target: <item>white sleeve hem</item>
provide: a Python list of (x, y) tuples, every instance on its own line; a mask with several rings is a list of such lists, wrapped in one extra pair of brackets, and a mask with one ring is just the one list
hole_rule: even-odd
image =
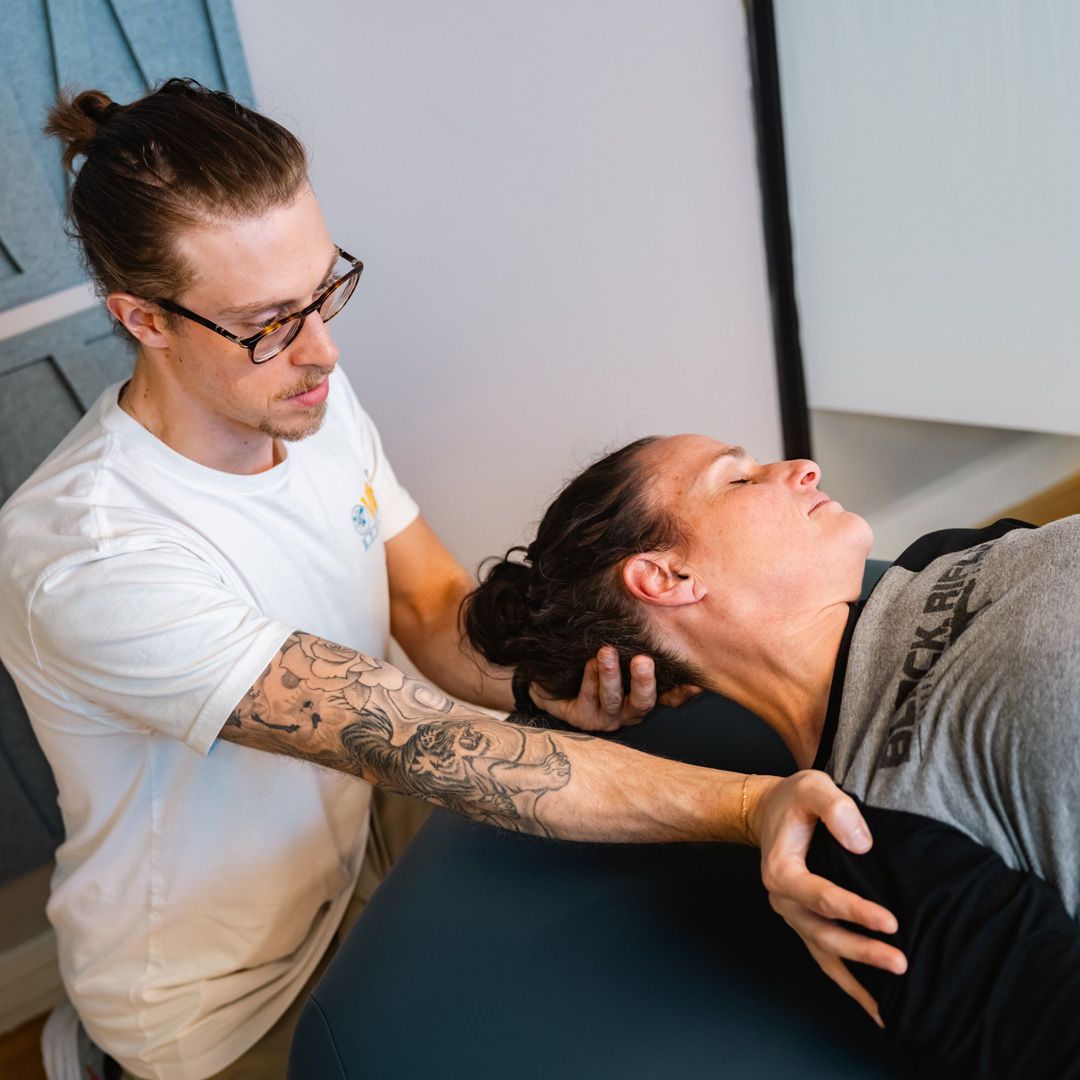
[(410, 505), (405, 513), (400, 514), (397, 519), (387, 522), (384, 527), (383, 538), (384, 543), (388, 542), (401, 533), (409, 526), (415, 522), (420, 514), (418, 505), (409, 498)]
[(267, 667), (294, 629), (280, 622), (269, 622), (251, 642), (244, 661), (233, 668), (229, 677), (221, 682), (199, 711), (184, 741), (192, 749), (204, 756), (208, 754), (231, 712)]

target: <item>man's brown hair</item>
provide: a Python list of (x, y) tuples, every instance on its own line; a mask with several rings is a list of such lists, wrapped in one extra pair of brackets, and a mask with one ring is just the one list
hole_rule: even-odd
[[(180, 229), (207, 222), (258, 216), (293, 201), (307, 180), (308, 162), (304, 146), (284, 127), (244, 106), (224, 92), (209, 90), (193, 80), (172, 78), (146, 96), (127, 105), (116, 104), (100, 90), (63, 93), (49, 114), (44, 132), (62, 140), (64, 165), (75, 175), (69, 206), (74, 236), (79, 240), (90, 275), (101, 292), (126, 291), (145, 299), (178, 297), (190, 283), (195, 272), (178, 254), (175, 241)], [(74, 160), (85, 158), (78, 170)]]

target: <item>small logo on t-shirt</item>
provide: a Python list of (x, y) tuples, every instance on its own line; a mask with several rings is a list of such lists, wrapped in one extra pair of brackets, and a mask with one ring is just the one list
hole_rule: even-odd
[(380, 527), (377, 501), (369, 477), (365, 476), (364, 491), (359, 503), (352, 508), (351, 516), (353, 524), (360, 536), (365, 550), (369, 549), (379, 534)]

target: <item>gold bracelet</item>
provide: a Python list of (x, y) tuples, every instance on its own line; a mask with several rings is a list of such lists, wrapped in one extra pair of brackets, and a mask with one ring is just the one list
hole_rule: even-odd
[(755, 774), (747, 774), (742, 782), (741, 795), (741, 809), (740, 820), (744, 839), (747, 844), (753, 846), (754, 842), (750, 834), (748, 822), (748, 807), (747, 803), (748, 791), (748, 784), (750, 780)]

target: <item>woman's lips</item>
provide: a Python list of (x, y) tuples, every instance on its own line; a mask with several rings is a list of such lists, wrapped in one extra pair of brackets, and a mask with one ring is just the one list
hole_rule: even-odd
[(808, 513), (808, 516), (816, 511), (823, 506), (834, 502), (831, 498), (824, 493), (820, 493), (820, 496)]

